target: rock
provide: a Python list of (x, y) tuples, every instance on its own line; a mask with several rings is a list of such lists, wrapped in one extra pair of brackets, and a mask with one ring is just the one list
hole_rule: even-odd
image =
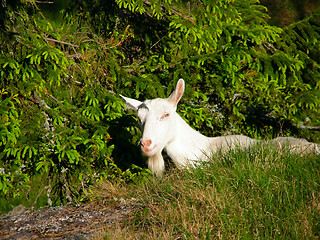
[(8, 213), (0, 216), (0, 239), (16, 240), (29, 239), (67, 239), (71, 240), (80, 239), (89, 239), (95, 236), (100, 236), (105, 228), (113, 224), (121, 222), (129, 217), (137, 206), (134, 201), (126, 201), (126, 207), (123, 207), (123, 199), (122, 203), (105, 205), (100, 203), (93, 203), (77, 206), (79, 207), (67, 206), (53, 207), (35, 211), (30, 211), (21, 205)]

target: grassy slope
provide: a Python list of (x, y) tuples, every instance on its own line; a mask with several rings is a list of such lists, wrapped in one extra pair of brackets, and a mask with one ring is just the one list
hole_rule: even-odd
[[(184, 171), (173, 169), (161, 179), (151, 179), (144, 184), (118, 187), (114, 186), (112, 192), (118, 196), (127, 199), (134, 197), (140, 201), (140, 206), (134, 217), (122, 225), (106, 230), (105, 239), (231, 239), (235, 238), (252, 239), (314, 239), (319, 238), (320, 232), (320, 156), (298, 156), (287, 153), (279, 153), (269, 149), (258, 148), (249, 152), (235, 151), (224, 156), (216, 157), (213, 161), (198, 168)], [(110, 196), (110, 185), (108, 189)]]

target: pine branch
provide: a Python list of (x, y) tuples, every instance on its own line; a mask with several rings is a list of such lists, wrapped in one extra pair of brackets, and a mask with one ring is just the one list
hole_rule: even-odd
[[(174, 15), (178, 15), (178, 16), (187, 20), (193, 23), (194, 23), (194, 19), (192, 18), (187, 17), (183, 15), (183, 14), (172, 9), (170, 9), (171, 13)], [(151, 7), (151, 3), (147, 0), (143, 0), (143, 2), (146, 6)], [(163, 12), (165, 12), (166, 11), (165, 6), (161, 4), (162, 13)]]
[(36, 101), (39, 105), (41, 108), (45, 108), (50, 109), (50, 108), (46, 103), (45, 101), (40, 98), (38, 94), (34, 91), (34, 97)]

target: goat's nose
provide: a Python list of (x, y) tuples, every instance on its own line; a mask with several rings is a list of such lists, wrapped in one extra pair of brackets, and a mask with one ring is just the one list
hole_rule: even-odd
[(149, 147), (152, 143), (151, 139), (147, 139), (145, 140), (141, 140), (141, 143), (142, 147)]

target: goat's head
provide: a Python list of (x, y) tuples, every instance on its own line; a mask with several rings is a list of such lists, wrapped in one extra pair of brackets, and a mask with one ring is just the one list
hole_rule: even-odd
[(176, 88), (171, 95), (167, 99), (163, 99), (159, 98), (151, 100), (147, 100), (143, 102), (133, 99), (121, 96), (126, 104), (127, 108), (137, 111), (137, 115), (139, 119), (142, 133), (141, 144), (141, 149), (143, 154), (150, 157), (157, 153), (161, 152), (166, 145), (175, 138), (175, 133), (177, 129), (176, 119), (177, 115), (176, 111), (177, 105), (183, 94), (184, 90), (184, 80), (180, 79), (177, 83)]

